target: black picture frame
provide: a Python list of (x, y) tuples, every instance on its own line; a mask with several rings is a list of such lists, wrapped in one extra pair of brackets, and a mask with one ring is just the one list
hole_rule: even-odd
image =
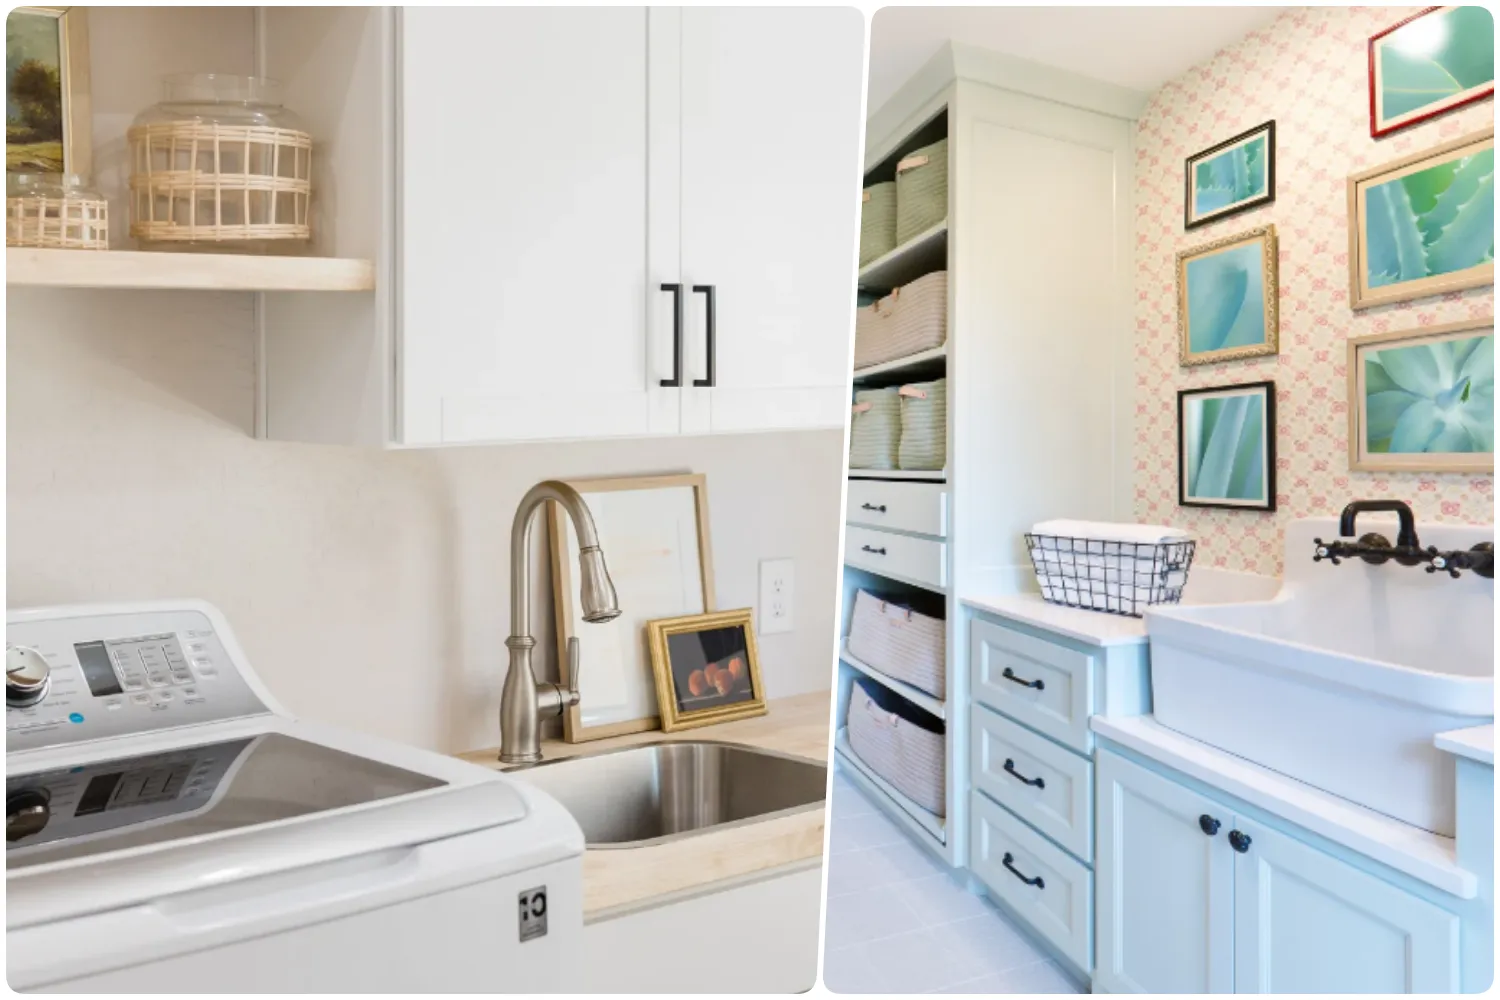
[[(1274, 512), (1277, 508), (1276, 463), (1277, 459), (1276, 384), (1274, 380), (1261, 381), (1199, 387), (1179, 390), (1177, 394), (1177, 423), (1176, 434), (1178, 494), (1178, 506), (1260, 512)], [(1264, 503), (1242, 503), (1189, 499), (1186, 480), (1185, 415), (1186, 403), (1189, 397), (1228, 392), (1238, 390), (1260, 390), (1265, 400), (1265, 441), (1266, 499)]]
[[(1276, 160), (1276, 121), (1271, 119), (1186, 158), (1184, 162), (1185, 190), (1184, 205), (1184, 224), (1187, 231), (1275, 202)], [(1197, 218), (1193, 218), (1194, 165), (1198, 162), (1257, 135), (1263, 132), (1267, 135), (1268, 160), (1266, 174), (1266, 190), (1264, 195)]]

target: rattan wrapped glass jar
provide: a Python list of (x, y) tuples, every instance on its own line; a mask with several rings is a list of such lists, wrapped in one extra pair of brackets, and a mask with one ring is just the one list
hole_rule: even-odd
[(130, 196), (131, 234), (150, 248), (261, 250), (288, 248), (310, 238), (309, 215), (312, 139), (295, 117), (282, 106), (278, 83), (264, 78), (210, 74), (186, 74), (164, 79), (164, 101), (141, 114), (126, 134), (131, 150)]
[(44, 174), (7, 174), (6, 246), (58, 249), (108, 250), (108, 203), (104, 197), (91, 189), (76, 175)]

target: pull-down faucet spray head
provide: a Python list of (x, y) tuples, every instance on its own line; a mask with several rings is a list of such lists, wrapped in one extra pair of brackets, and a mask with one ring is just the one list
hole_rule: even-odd
[(581, 547), (579, 556), (580, 574), (580, 598), (584, 620), (589, 623), (605, 623), (621, 615), (616, 592), (607, 568), (602, 551), (597, 545)]

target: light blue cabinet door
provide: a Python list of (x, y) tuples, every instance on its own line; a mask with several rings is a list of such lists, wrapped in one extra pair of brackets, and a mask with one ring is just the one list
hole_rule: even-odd
[[(1097, 755), (1096, 940), (1095, 984), (1108, 992), (1186, 993), (1231, 992), (1233, 988), (1233, 900), (1234, 854), (1225, 841), (1233, 817), (1219, 805), (1111, 752)], [(1203, 816), (1220, 825), (1213, 835), (1204, 833)]]
[(1247, 852), (1235, 856), (1235, 991), (1243, 993), (1451, 993), (1459, 989), (1459, 917), (1327, 854), (1283, 834), (1241, 819), (1235, 828), (1251, 838)]

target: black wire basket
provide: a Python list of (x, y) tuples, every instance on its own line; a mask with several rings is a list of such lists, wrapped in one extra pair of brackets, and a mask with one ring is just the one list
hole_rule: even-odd
[(1026, 533), (1025, 538), (1044, 600), (1055, 604), (1140, 618), (1148, 605), (1179, 603), (1196, 547), (1193, 540), (1152, 543), (1138, 543)]

